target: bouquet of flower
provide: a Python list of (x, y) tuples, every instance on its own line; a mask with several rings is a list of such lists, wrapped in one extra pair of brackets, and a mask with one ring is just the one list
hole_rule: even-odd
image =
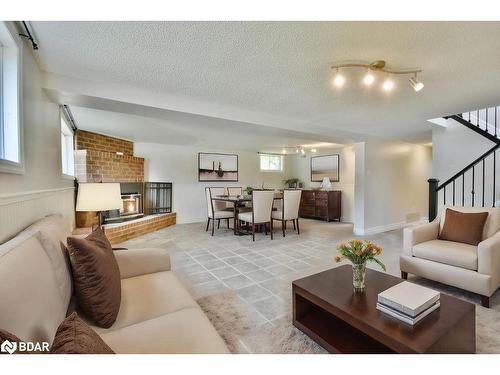
[(367, 240), (352, 239), (345, 243), (342, 243), (337, 246), (337, 250), (341, 255), (335, 257), (335, 262), (341, 262), (344, 258), (349, 260), (353, 265), (363, 265), (370, 261), (376, 262), (385, 272), (386, 270), (385, 266), (377, 257), (382, 253), (382, 248), (379, 246)]

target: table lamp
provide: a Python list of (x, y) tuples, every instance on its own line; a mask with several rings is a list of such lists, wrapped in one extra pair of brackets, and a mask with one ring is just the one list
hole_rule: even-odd
[(324, 177), (321, 183), (320, 188), (325, 189), (331, 188), (331, 183), (329, 177)]
[(98, 224), (100, 228), (103, 223), (103, 217), (102, 212), (110, 210), (121, 209), (122, 205), (120, 185), (119, 183), (83, 183), (78, 185), (78, 193), (77, 198), (76, 211), (98, 211)]

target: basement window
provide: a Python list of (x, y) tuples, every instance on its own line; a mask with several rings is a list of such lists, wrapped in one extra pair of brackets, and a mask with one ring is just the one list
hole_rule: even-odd
[(23, 173), (22, 154), (22, 134), (20, 116), (20, 55), (21, 51), (18, 44), (20, 42), (14, 32), (6, 22), (0, 22), (0, 172)]
[(262, 171), (275, 172), (282, 172), (283, 170), (283, 156), (281, 155), (269, 154), (260, 154), (260, 170)]
[(73, 131), (67, 122), (64, 116), (61, 113), (61, 152), (62, 172), (63, 176), (73, 179), (74, 177), (74, 136)]

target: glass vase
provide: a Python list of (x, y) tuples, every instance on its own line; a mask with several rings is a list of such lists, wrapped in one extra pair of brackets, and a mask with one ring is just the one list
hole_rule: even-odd
[(361, 263), (359, 264), (352, 264), (353, 278), (353, 287), (355, 292), (360, 292), (364, 291), (365, 287), (365, 279), (366, 267), (366, 263)]

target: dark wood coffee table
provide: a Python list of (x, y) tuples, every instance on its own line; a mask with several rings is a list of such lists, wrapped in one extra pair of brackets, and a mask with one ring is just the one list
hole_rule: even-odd
[(331, 353), (475, 353), (476, 344), (475, 335), (475, 305), (444, 294), (440, 296), (441, 307), (413, 326), (406, 324), (377, 310), (376, 305), (378, 293), (403, 281), (402, 279), (369, 269), (366, 272), (366, 290), (362, 293), (354, 293), (352, 285), (352, 267), (348, 264), (292, 282), (293, 302), (293, 324), (298, 328)]

